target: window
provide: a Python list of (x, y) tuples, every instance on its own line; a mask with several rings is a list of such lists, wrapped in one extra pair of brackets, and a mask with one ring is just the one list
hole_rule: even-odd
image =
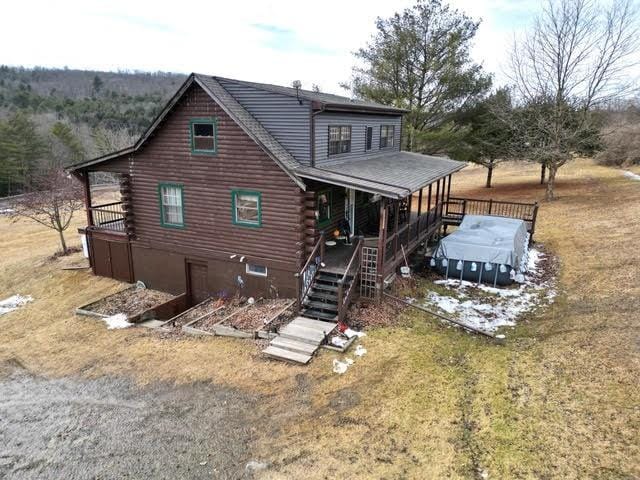
[(267, 271), (268, 273), (267, 267), (260, 265), (247, 263), (246, 266), (246, 273), (250, 275), (265, 277), (267, 276)]
[(158, 187), (161, 221), (161, 225), (165, 227), (176, 228), (184, 228), (184, 222), (183, 185), (175, 184), (161, 183)]
[(317, 198), (317, 207), (316, 211), (317, 219), (318, 226), (323, 226), (329, 223), (331, 219), (331, 192), (328, 190), (324, 191), (319, 191)]
[(394, 125), (380, 125), (380, 148), (385, 148), (394, 146), (395, 127)]
[(190, 123), (191, 143), (191, 152), (197, 154), (215, 154), (217, 149), (217, 123), (215, 118), (205, 118), (201, 119), (192, 119)]
[(238, 190), (234, 190), (232, 193), (232, 219), (234, 224), (243, 226), (260, 227), (261, 225), (261, 192)]
[(371, 150), (372, 146), (373, 127), (368, 126), (367, 128), (366, 126), (366, 135), (365, 150)]
[(351, 126), (329, 126), (329, 136), (328, 155), (333, 155), (345, 153), (349, 153), (351, 150)]

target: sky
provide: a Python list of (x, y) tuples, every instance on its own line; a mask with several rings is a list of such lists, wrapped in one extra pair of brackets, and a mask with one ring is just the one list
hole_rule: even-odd
[[(317, 85), (325, 92), (345, 93), (338, 85), (350, 79), (354, 61), (353, 52), (365, 45), (374, 33), (376, 16), (387, 17), (413, 4), (413, 0), (325, 0), (318, 2), (291, 1), (191, 0), (187, 2), (153, 0), (59, 0), (55, 1), (32, 0), (7, 2), (2, 9), (2, 27), (0, 31), (0, 64), (28, 66), (63, 67), (112, 71), (123, 70), (166, 71), (184, 73), (196, 72), (288, 86), (294, 80), (301, 80), (304, 89)], [(539, 2), (531, 0), (450, 0), (450, 4), (482, 22), (472, 49), (473, 59), (495, 75), (496, 83), (503, 83), (506, 57), (515, 33), (525, 28), (539, 7)]]

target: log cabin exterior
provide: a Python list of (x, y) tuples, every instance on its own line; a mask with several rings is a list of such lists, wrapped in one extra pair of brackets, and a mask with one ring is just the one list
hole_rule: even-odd
[[(379, 299), (386, 278), (393, 274), (403, 258), (439, 232), (453, 174), (465, 165), (453, 160), (400, 151), (403, 109), (305, 90), (191, 74), (135, 146), (72, 166), (68, 169), (84, 183), (87, 214), (86, 236), (93, 273), (130, 282), (141, 281), (150, 287), (175, 293), (187, 292), (193, 303), (210, 296), (243, 295), (296, 298), (310, 316), (322, 319), (344, 318), (349, 302), (357, 295)], [(96, 205), (90, 183), (92, 172), (109, 172), (119, 177), (121, 201)]]

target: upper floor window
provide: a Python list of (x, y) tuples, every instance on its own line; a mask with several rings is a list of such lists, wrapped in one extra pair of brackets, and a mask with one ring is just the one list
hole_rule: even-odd
[(233, 190), (232, 193), (232, 220), (234, 224), (244, 226), (257, 227), (261, 227), (261, 193), (255, 191)]
[(394, 145), (395, 127), (394, 125), (380, 125), (380, 148), (392, 147)]
[(371, 150), (372, 146), (373, 128), (374, 127), (368, 126), (366, 129), (365, 150)]
[(349, 153), (351, 150), (351, 126), (329, 126), (329, 135), (328, 154), (333, 155), (345, 153)]
[(215, 118), (200, 118), (190, 120), (191, 148), (192, 153), (199, 154), (215, 154), (217, 149), (217, 123)]
[(158, 187), (158, 192), (160, 205), (161, 225), (165, 227), (180, 228), (184, 228), (184, 213), (183, 190), (183, 186), (179, 184), (160, 183)]

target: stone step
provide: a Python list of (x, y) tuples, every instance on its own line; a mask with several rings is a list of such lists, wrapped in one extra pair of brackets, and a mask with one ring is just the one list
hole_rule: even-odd
[(308, 343), (295, 340), (289, 338), (279, 337), (281, 336), (275, 338), (270, 342), (270, 346), (276, 347), (281, 349), (288, 350), (299, 353), (307, 355), (313, 355), (319, 347), (316, 345), (312, 345)]
[(270, 345), (270, 346), (263, 350), (263, 353), (273, 358), (281, 360), (288, 361), (301, 364), (307, 364), (311, 360), (312, 356), (307, 354), (297, 352), (285, 349)]

